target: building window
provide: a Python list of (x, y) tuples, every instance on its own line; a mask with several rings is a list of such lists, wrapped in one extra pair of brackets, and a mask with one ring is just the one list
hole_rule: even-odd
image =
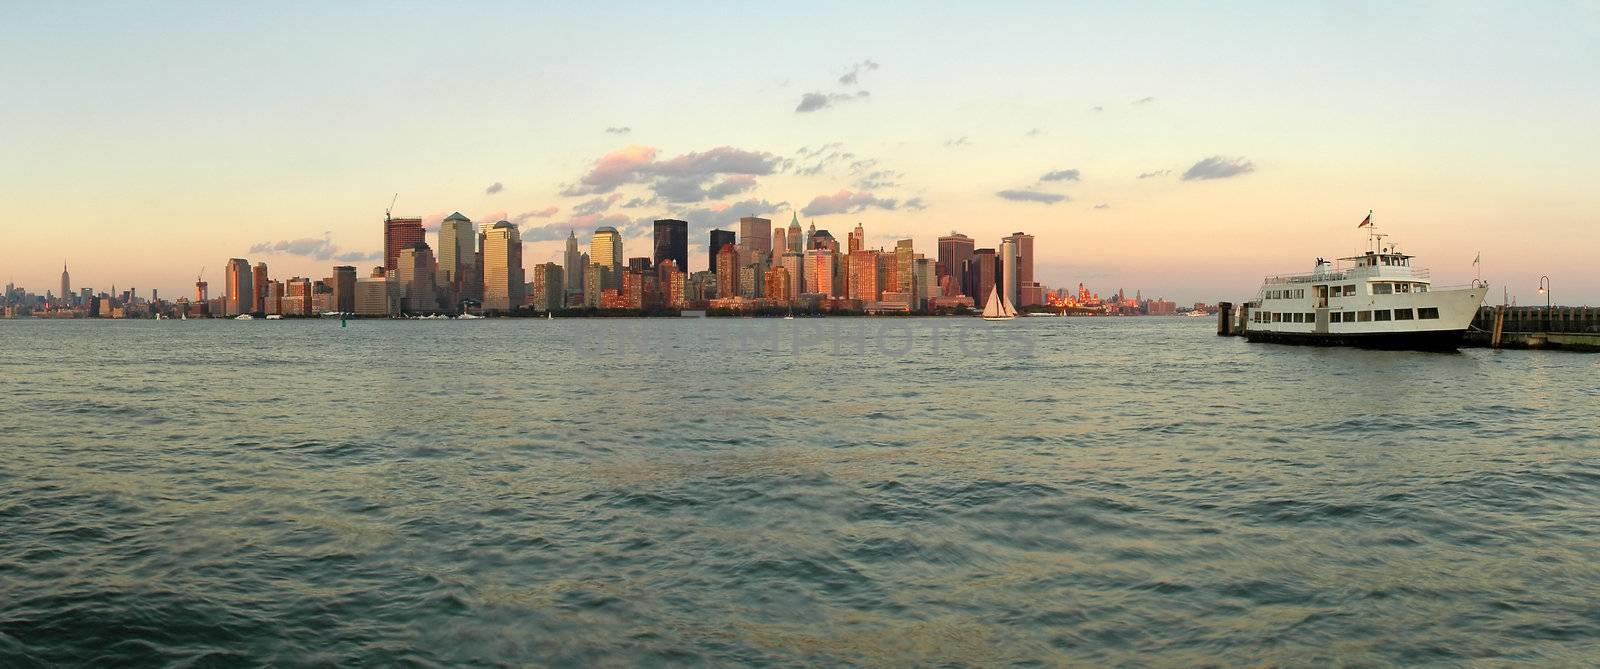
[(1357, 314), (1357, 322), (1370, 322), (1372, 319), (1372, 312), (1368, 311), (1358, 311)]
[(1394, 309), (1394, 320), (1413, 320), (1413, 312), (1411, 308)]
[(1425, 307), (1423, 308), (1418, 308), (1417, 313), (1419, 319), (1439, 319), (1438, 308), (1431, 308)]
[(1393, 294), (1393, 289), (1392, 284), (1388, 283), (1372, 283), (1372, 294), (1378, 295), (1387, 294)]
[(1374, 310), (1374, 321), (1389, 321), (1391, 318), (1391, 312), (1388, 310)]

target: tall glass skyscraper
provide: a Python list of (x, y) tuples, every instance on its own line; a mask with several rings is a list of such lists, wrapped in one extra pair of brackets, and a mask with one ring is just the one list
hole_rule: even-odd
[(509, 312), (515, 310), (522, 302), (524, 286), (524, 274), (522, 260), (522, 245), (518, 228), (507, 221), (500, 221), (487, 230), (484, 237), (483, 253), (484, 261), (484, 284), (483, 309), (487, 311)]
[(596, 229), (592, 239), (589, 252), (591, 263), (600, 265), (606, 269), (604, 288), (621, 289), (620, 280), (623, 267), (623, 246), (619, 231), (608, 225)]
[(446, 285), (439, 288), (447, 291), (452, 300), (480, 300), (479, 290), (474, 290), (482, 284), (474, 279), (477, 275), (476, 260), (477, 254), (475, 225), (466, 217), (456, 211), (442, 221), (438, 234), (438, 262)]
[(727, 230), (714, 229), (710, 231), (709, 236), (708, 259), (708, 271), (717, 272), (718, 260), (718, 255), (721, 249), (726, 245), (735, 243), (735, 233)]
[(674, 219), (661, 219), (654, 222), (654, 264), (658, 266), (665, 260), (673, 260), (679, 272), (686, 271), (687, 266), (688, 222)]

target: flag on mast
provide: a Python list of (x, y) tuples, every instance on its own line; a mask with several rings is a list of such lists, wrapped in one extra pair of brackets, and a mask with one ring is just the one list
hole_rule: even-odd
[(1358, 228), (1371, 226), (1371, 212), (1364, 218), (1362, 222), (1358, 224)]
[(1479, 252), (1476, 257), (1473, 263), (1474, 266), (1480, 265), (1481, 261), (1481, 252)]

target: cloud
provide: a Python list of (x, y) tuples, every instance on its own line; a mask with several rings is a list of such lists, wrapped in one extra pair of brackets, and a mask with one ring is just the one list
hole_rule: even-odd
[(647, 199), (640, 197), (636, 197), (621, 205), (622, 208), (637, 208), (653, 204), (657, 201), (655, 198)]
[(605, 128), (605, 132), (609, 134), (625, 135), (631, 133), (631, 128), (626, 126), (612, 126)]
[(858, 82), (859, 74), (864, 71), (876, 71), (881, 65), (869, 59), (852, 65), (849, 70), (838, 78), (838, 83), (843, 86), (855, 86)]
[(1016, 190), (1003, 190), (996, 193), (998, 197), (1011, 201), (1040, 203), (1045, 204), (1053, 204), (1070, 199), (1066, 195), (1028, 190)]
[(912, 211), (920, 211), (927, 208), (927, 204), (922, 197), (914, 197), (907, 200), (901, 205), (904, 209)]
[(1094, 106), (1090, 108), (1090, 112), (1103, 112), (1104, 109), (1103, 106)]
[(1026, 132), (1024, 136), (1029, 138), (1041, 136), (1047, 132), (1041, 128), (1035, 127)]
[(895, 210), (898, 204), (896, 199), (875, 197), (871, 192), (853, 192), (846, 189), (842, 189), (831, 195), (818, 195), (799, 212), (811, 216), (820, 216), (834, 214), (859, 212), (869, 208), (879, 208), (887, 210)]
[(304, 238), (274, 242), (262, 242), (254, 244), (249, 248), (249, 254), (290, 255), (312, 258), (318, 260), (333, 260), (343, 262), (360, 262), (383, 258), (382, 252), (370, 253), (354, 251), (343, 252), (336, 246), (326, 234), (321, 238)]
[(757, 180), (752, 175), (732, 175), (725, 178), (705, 191), (707, 199), (722, 199), (732, 195), (740, 194), (753, 189), (757, 186)]
[(487, 187), (484, 192), (488, 195), (492, 195), (500, 192), (505, 188), (501, 182), (495, 182)]
[(1149, 97), (1147, 96), (1133, 101), (1129, 104), (1134, 105), (1144, 105), (1154, 103), (1157, 99), (1154, 97)]
[(878, 170), (858, 175), (853, 185), (860, 190), (869, 191), (895, 187), (899, 185), (898, 180), (903, 177), (901, 173), (889, 170)]
[(1227, 157), (1218, 155), (1206, 158), (1197, 162), (1187, 170), (1180, 178), (1185, 181), (1229, 178), (1249, 173), (1255, 170), (1253, 163), (1241, 157)]
[(559, 210), (556, 206), (550, 206), (545, 209), (521, 213), (507, 220), (511, 222), (520, 225), (533, 218), (549, 218), (555, 215)]
[(970, 144), (967, 136), (962, 136), (958, 138), (949, 139), (944, 142), (944, 146), (953, 148), (957, 147), (966, 146)]
[(870, 94), (867, 90), (860, 90), (853, 94), (843, 93), (830, 93), (810, 92), (803, 94), (801, 99), (794, 111), (798, 113), (811, 113), (841, 103), (869, 98)]
[(1146, 179), (1166, 176), (1170, 174), (1171, 170), (1162, 169), (1149, 172), (1145, 172), (1138, 175), (1137, 179)]
[(586, 201), (574, 206), (572, 209), (573, 214), (578, 215), (586, 215), (602, 213), (607, 210), (614, 204), (623, 197), (621, 193), (613, 193), (605, 198), (597, 197)]
[(683, 207), (672, 209), (672, 215), (676, 218), (689, 222), (692, 228), (698, 229), (730, 226), (743, 216), (767, 216), (785, 210), (790, 206), (788, 202), (773, 203), (763, 199), (750, 199), (732, 203), (716, 203), (702, 207)]
[(1097, 210), (1103, 210), (1111, 208), (1109, 204), (1105, 203), (1098, 203), (1091, 208)]
[(1080, 181), (1080, 171), (1077, 169), (1063, 169), (1051, 171), (1039, 177), (1039, 181), (1043, 182), (1054, 181)]
[(743, 150), (728, 145), (699, 152), (692, 152), (662, 161), (656, 161), (658, 150), (654, 147), (631, 145), (606, 154), (596, 161), (594, 167), (574, 184), (569, 185), (562, 190), (562, 195), (573, 196), (606, 194), (627, 183), (649, 183), (657, 190), (689, 195), (690, 191), (719, 176), (727, 174), (759, 176), (776, 173), (783, 160), (767, 152)]

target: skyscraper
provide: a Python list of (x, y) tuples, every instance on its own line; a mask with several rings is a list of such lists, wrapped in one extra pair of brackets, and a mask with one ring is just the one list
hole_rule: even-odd
[(808, 240), (804, 239), (797, 217), (797, 213), (792, 213), (792, 218), (785, 235), (787, 244), (785, 248), (786, 252), (797, 253), (801, 253), (806, 249)]
[(850, 298), (868, 302), (875, 302), (879, 300), (882, 292), (881, 279), (882, 270), (881, 251), (861, 250), (849, 254), (849, 276)]
[(774, 264), (774, 267), (782, 267), (788, 272), (789, 295), (784, 296), (789, 299), (796, 299), (800, 293), (806, 292), (806, 263), (805, 254), (795, 251), (788, 251), (782, 254), (781, 264)]
[(973, 298), (978, 309), (982, 309), (996, 283), (997, 261), (995, 249), (991, 248), (981, 248), (975, 250), (967, 265), (967, 286), (972, 292), (968, 295)]
[(771, 233), (772, 228), (770, 219), (755, 217), (740, 217), (739, 243), (753, 256), (763, 253), (770, 254), (772, 250)]
[(620, 290), (621, 272), (623, 268), (623, 243), (619, 232), (615, 227), (603, 226), (596, 229), (592, 238), (589, 251), (591, 263), (600, 265), (606, 268), (605, 284), (601, 288), (614, 288)]
[(787, 233), (786, 228), (779, 226), (774, 226), (772, 230), (771, 239), (773, 247), (773, 254), (775, 258), (786, 252), (788, 247)]
[(254, 293), (252, 286), (252, 270), (247, 260), (239, 258), (232, 258), (226, 263), (224, 313), (229, 317), (251, 312)]
[(402, 249), (398, 258), (396, 272), (403, 287), (403, 309), (410, 314), (429, 314), (439, 311), (438, 288), (436, 281), (436, 263), (431, 249), (425, 242), (418, 242), (409, 247)]
[(586, 261), (582, 258), (574, 231), (569, 233), (569, 237), (566, 243), (565, 256), (565, 262), (563, 268), (565, 280), (565, 292), (570, 293), (576, 293), (580, 294), (583, 292)]
[(1021, 232), (1017, 232), (1006, 238), (1012, 242), (1015, 248), (1016, 279), (1017, 291), (1013, 299), (1017, 308), (1043, 303), (1043, 288), (1035, 281), (1034, 268), (1034, 236)]
[(70, 276), (65, 259), (63, 262), (63, 270), (61, 274), (60, 285), (60, 292), (59, 297), (64, 302), (70, 302), (71, 295), (70, 284)]
[[(975, 246), (974, 240), (960, 233), (952, 232), (949, 236), (938, 237), (938, 269), (941, 275), (953, 277), (952, 282), (961, 294), (972, 296), (964, 281), (963, 268), (966, 261), (972, 256)], [(986, 294), (978, 298), (986, 297)]]
[(425, 242), (425, 234), (421, 224), (421, 219), (415, 218), (396, 219), (392, 218), (386, 218), (384, 232), (385, 268), (389, 270), (395, 269), (400, 250), (421, 242)]
[(658, 266), (665, 260), (673, 260), (679, 272), (684, 271), (687, 264), (688, 242), (688, 223), (682, 220), (670, 219), (661, 219), (654, 222), (654, 264)]
[(708, 271), (716, 271), (718, 264), (718, 256), (722, 248), (726, 245), (736, 243), (735, 232), (718, 229), (712, 229), (709, 234), (708, 261)]
[(487, 311), (510, 312), (522, 303), (522, 293), (524, 289), (524, 273), (522, 261), (522, 245), (518, 228), (507, 221), (496, 222), (485, 234), (483, 247), (484, 269), (483, 309)]
[(848, 234), (847, 247), (847, 252), (852, 254), (858, 251), (864, 250), (864, 228), (859, 222), (855, 229)]
[(835, 251), (828, 249), (811, 249), (805, 253), (806, 262), (802, 277), (805, 285), (802, 292), (822, 295), (826, 297), (833, 297), (840, 296), (840, 291), (834, 280), (837, 273), (838, 255)]
[[(458, 211), (442, 220), (438, 234), (438, 263), (445, 283), (441, 287), (450, 297), (451, 302), (481, 299), (474, 287), (482, 284), (475, 279), (477, 273), (476, 262), (477, 254), (475, 225)], [(452, 310), (458, 305), (451, 304)]]
[(1010, 301), (1013, 307), (1021, 306), (1018, 294), (1019, 280), (1017, 245), (1014, 237), (1007, 237), (1002, 239), (999, 254), (1000, 272), (1002, 278), (999, 293), (1002, 297)]
[(252, 271), (252, 282), (253, 294), (249, 312), (254, 313), (266, 313), (266, 299), (269, 281), (267, 265), (263, 262), (257, 262)]
[(891, 282), (886, 282), (885, 290), (893, 290), (899, 292), (911, 292), (914, 279), (913, 274), (913, 261), (915, 256), (912, 239), (905, 239), (897, 241), (892, 261), (894, 266), (893, 275), (895, 279)]
[(334, 294), (334, 310), (343, 313), (355, 313), (355, 286), (357, 279), (355, 266), (335, 266), (333, 269), (332, 286)]
[(541, 311), (550, 311), (560, 309), (565, 305), (564, 271), (562, 267), (555, 263), (543, 263), (535, 266), (533, 276), (533, 292), (531, 296), (531, 303), (534, 309)]
[(741, 295), (740, 255), (738, 245), (730, 243), (723, 245), (716, 255), (714, 267), (717, 275), (717, 298), (735, 297)]

